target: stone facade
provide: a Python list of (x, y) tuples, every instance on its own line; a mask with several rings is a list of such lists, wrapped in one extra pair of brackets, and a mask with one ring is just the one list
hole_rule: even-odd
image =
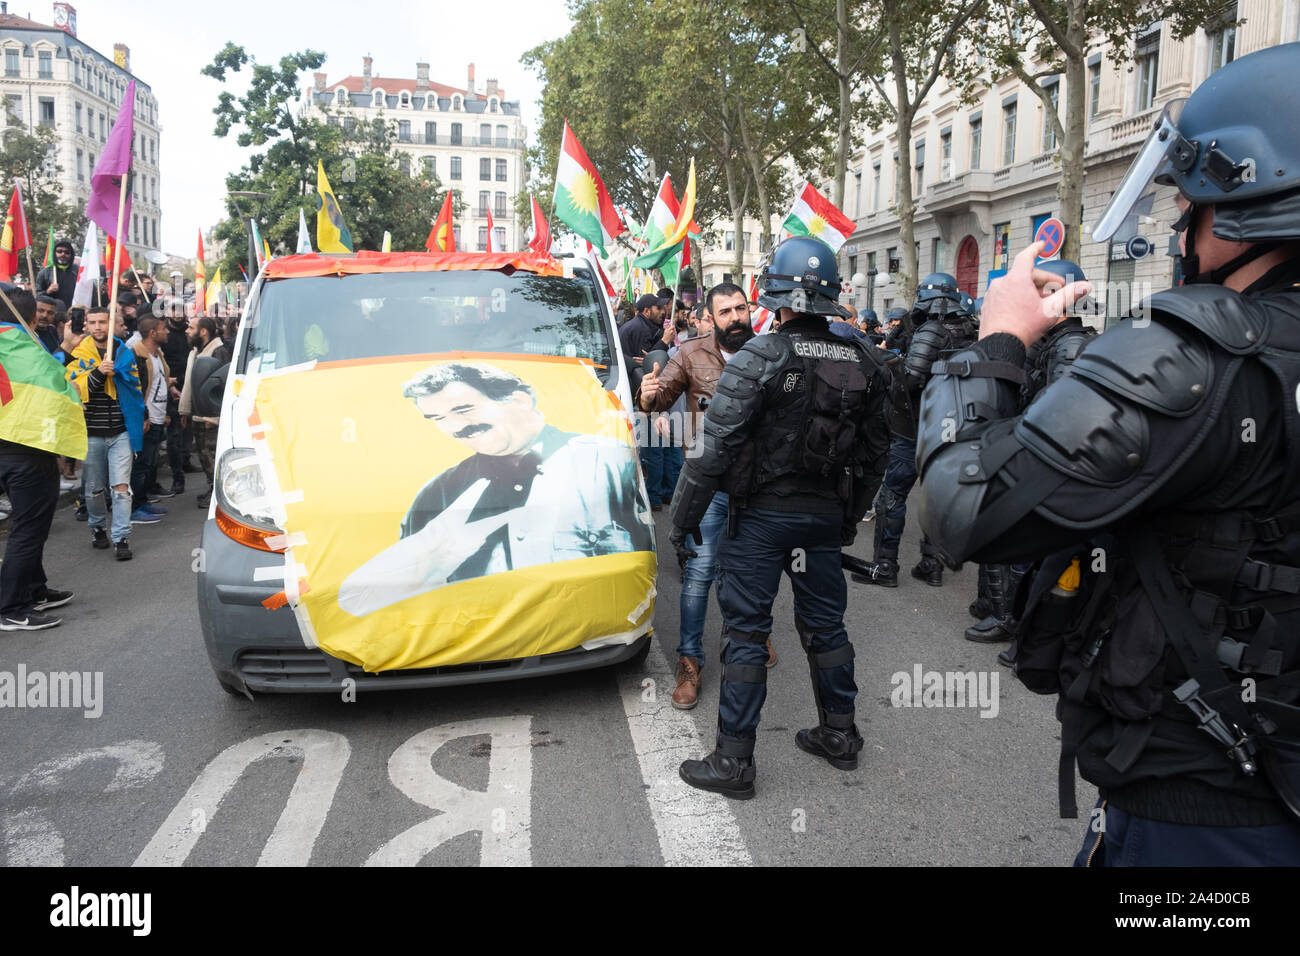
[[(974, 107), (960, 106), (956, 92), (940, 81), (913, 124), (912, 157), (916, 193), (915, 236), (919, 248), (918, 276), (941, 270), (955, 275), (964, 291), (979, 297), (1015, 254), (1031, 242), (1038, 221), (1056, 214), (1057, 155), (1039, 97), (1012, 76), (983, 89)], [(1119, 65), (1102, 45), (1089, 50), (1086, 97), (1089, 119), (1086, 133), (1082, 267), (1093, 284), (1106, 283), (1108, 321), (1124, 313), (1133, 298), (1170, 286), (1175, 279), (1176, 253), (1171, 226), (1176, 219), (1173, 187), (1153, 187), (1149, 200), (1108, 244), (1093, 243), (1088, 235), (1166, 103), (1189, 93), (1224, 62), (1265, 47), (1300, 39), (1300, 0), (1241, 0), (1234, 6), (1238, 27), (1213, 24), (1178, 42), (1158, 23), (1134, 40), (1139, 58)], [(879, 309), (904, 305), (887, 256), (898, 247), (898, 219), (892, 208), (898, 149), (893, 127), (867, 131), (864, 146), (851, 161), (845, 211), (858, 225), (840, 253), (845, 278), (877, 270), (871, 282), (858, 288), (856, 302)], [(1151, 252), (1140, 260), (1129, 257), (1124, 244), (1135, 234), (1150, 240)], [(1057, 85), (1064, 110), (1064, 76), (1046, 81)]]
[(363, 73), (329, 82), (325, 73), (316, 73), (310, 86), (301, 91), (303, 111), (346, 128), (378, 118), (397, 123), (397, 148), (409, 157), (413, 173), (423, 163), (433, 170), (443, 186), (455, 189), (468, 208), (455, 222), (459, 232), (457, 249), (472, 251), (485, 250), (489, 211), (504, 251), (522, 249), (532, 220), (515, 215), (515, 197), (527, 187), (525, 156), (526, 129), (522, 123), (518, 101), (508, 101), (494, 78), (476, 87), (473, 63), (468, 66), (466, 87), (454, 87), (430, 80), (428, 63), (417, 63), (414, 79), (373, 76), (371, 57), (363, 57)]

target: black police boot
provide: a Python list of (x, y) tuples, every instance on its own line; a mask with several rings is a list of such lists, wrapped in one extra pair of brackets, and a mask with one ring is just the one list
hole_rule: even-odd
[(992, 613), (978, 623), (965, 629), (965, 639), (979, 643), (998, 643), (1014, 639), (1016, 625), (1012, 613), (1008, 588), (1012, 576), (1009, 566), (998, 564), (988, 566), (986, 573), (988, 598), (993, 608)]
[(820, 711), (821, 724), (817, 727), (797, 731), (795, 738), (796, 745), (805, 752), (822, 758), (838, 769), (848, 771), (856, 769), (858, 764), (858, 754), (865, 743), (854, 724), (854, 714), (837, 714)]
[(921, 560), (911, 571), (911, 575), (915, 578), (922, 581), (931, 586), (938, 587), (942, 586), (943, 580), (943, 569), (941, 564), (936, 558), (929, 556), (923, 556)]
[(729, 737), (718, 733), (715, 750), (701, 760), (687, 760), (680, 765), (679, 774), (684, 781), (695, 788), (720, 793), (731, 799), (749, 799), (755, 796), (755, 766), (753, 758), (754, 741)]
[(1016, 659), (1017, 643), (1013, 638), (1012, 643), (997, 655), (997, 660), (999, 664), (1009, 667), (1013, 667)]
[(898, 584), (898, 565), (895, 560), (888, 558), (882, 558), (869, 562), (870, 574), (851, 573), (851, 577), (856, 582), (873, 584), (884, 587), (896, 588)]
[(977, 598), (970, 604), (968, 609), (971, 616), (977, 620), (981, 620), (993, 613), (993, 607), (987, 596), (987, 565), (979, 564), (977, 580)]

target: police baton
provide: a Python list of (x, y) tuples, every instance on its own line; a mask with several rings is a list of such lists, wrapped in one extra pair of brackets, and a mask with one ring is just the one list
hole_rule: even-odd
[(873, 564), (846, 552), (841, 551), (841, 565), (844, 570), (849, 571), (855, 581), (868, 583), (873, 579), (875, 569)]

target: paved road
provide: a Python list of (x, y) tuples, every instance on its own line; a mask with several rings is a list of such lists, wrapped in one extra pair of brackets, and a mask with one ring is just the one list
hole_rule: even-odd
[[(716, 716), (719, 620), (714, 606), (707, 625), (705, 687), (699, 708), (684, 714), (669, 707), (679, 584), (661, 516), (659, 547), (670, 556), (660, 578), (655, 645), (645, 666), (448, 691), (364, 694), (353, 704), (331, 697), (232, 698), (218, 688), (201, 645), (190, 566), (202, 519), (190, 495), (164, 502), (174, 511), (162, 524), (134, 529), (132, 563), (90, 548), (86, 526), (60, 510), (46, 554), (52, 584), (77, 591), (61, 628), (0, 636), (0, 672), (101, 672), (103, 714), (91, 719), (74, 709), (0, 709), (0, 862), (77, 865), (306, 863), (335, 865), (512, 863), (646, 865), (708, 863), (917, 865), (1065, 864), (1080, 842), (1087, 821), (1057, 818), (1055, 784), (1059, 733), (1051, 699), (1030, 694), (993, 660), (997, 649), (961, 640), (975, 581), (972, 566), (936, 590), (907, 578), (896, 591), (851, 584), (847, 625), (857, 648), (858, 714), (867, 741), (859, 771), (844, 774), (794, 748), (793, 732), (815, 720), (805, 663), (793, 627), (787, 587), (775, 611), (780, 664), (772, 674), (757, 753), (758, 797), (743, 803), (692, 791), (676, 778), (679, 760), (711, 749)], [(919, 667), (924, 671), (972, 671), (998, 683), (995, 707), (895, 707), (896, 676)], [(1085, 784), (1078, 797), (1086, 809), (1096, 796)], [(868, 524), (858, 554), (869, 553)]]

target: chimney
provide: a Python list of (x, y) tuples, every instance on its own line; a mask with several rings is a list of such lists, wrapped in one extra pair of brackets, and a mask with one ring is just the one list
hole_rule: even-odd
[(372, 58), (368, 55), (363, 58), (363, 83), (362, 90), (367, 93), (371, 91), (371, 80)]
[(490, 78), (486, 80), (486, 94), (488, 97), (499, 96), (498, 81), (494, 78)]
[(120, 43), (115, 43), (113, 59), (115, 64), (128, 73), (130, 72), (130, 51), (127, 45)]
[(417, 62), (416, 67), (416, 82), (415, 87), (417, 91), (421, 91), (428, 90), (430, 85), (429, 80), (429, 64), (426, 62)]
[(314, 82), (314, 90), (318, 92), (323, 92), (326, 87), (326, 74), (322, 72), (317, 72), (313, 74)]
[(467, 79), (467, 93), (474, 93), (475, 79), (475, 68), (472, 62), (468, 64)]

